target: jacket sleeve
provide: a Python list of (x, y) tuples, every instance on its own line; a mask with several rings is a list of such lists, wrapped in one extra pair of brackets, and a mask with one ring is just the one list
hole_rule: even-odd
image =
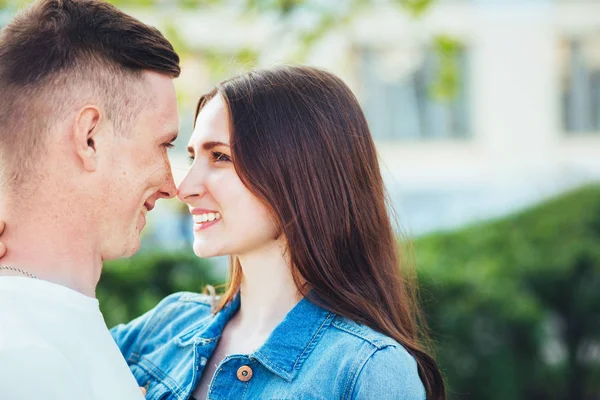
[(139, 339), (143, 339), (143, 334), (151, 321), (155, 321), (171, 305), (177, 302), (182, 295), (182, 293), (175, 293), (164, 298), (156, 307), (128, 323), (124, 324), (120, 324), (112, 328), (110, 332), (125, 359), (129, 361), (131, 355), (139, 343)]
[(376, 399), (381, 400), (425, 400), (426, 396), (424, 387), (420, 379), (415, 359), (401, 346), (387, 346), (374, 352), (366, 361), (358, 374), (351, 399), (358, 400)]

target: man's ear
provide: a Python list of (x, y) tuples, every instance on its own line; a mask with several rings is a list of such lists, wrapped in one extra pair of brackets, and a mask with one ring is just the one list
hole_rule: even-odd
[(96, 142), (98, 138), (99, 130), (99, 124), (101, 117), (100, 109), (95, 106), (86, 106), (81, 109), (76, 118), (73, 133), (73, 137), (75, 146), (76, 154), (80, 159), (85, 170), (89, 172), (95, 171), (97, 167), (97, 151)]

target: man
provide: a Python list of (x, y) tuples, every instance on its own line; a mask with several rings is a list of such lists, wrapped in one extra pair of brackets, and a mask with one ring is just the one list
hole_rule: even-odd
[(0, 264), (0, 398), (14, 400), (41, 398), (55, 400), (137, 399), (142, 397), (137, 384), (109, 333), (98, 307), (95, 290), (104, 260), (130, 256), (140, 248), (140, 233), (146, 222), (146, 215), (160, 198), (172, 198), (176, 192), (166, 152), (178, 133), (178, 115), (173, 79), (179, 75), (179, 58), (168, 41), (156, 30), (119, 11), (111, 5), (96, 0), (39, 0), (15, 17), (0, 35), (0, 212), (8, 227), (1, 238), (9, 249)]

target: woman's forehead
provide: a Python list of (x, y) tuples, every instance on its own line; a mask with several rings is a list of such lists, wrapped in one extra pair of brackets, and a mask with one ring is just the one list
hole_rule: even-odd
[(225, 102), (221, 96), (217, 95), (206, 104), (200, 111), (196, 119), (195, 129), (189, 144), (200, 145), (205, 142), (219, 142), (228, 143), (230, 134), (229, 118)]

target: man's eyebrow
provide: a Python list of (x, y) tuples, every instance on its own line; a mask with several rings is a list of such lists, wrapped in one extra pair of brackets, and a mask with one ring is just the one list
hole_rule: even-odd
[(165, 135), (164, 136), (164, 141), (168, 143), (173, 143), (178, 137), (179, 132), (177, 131), (172, 131)]

